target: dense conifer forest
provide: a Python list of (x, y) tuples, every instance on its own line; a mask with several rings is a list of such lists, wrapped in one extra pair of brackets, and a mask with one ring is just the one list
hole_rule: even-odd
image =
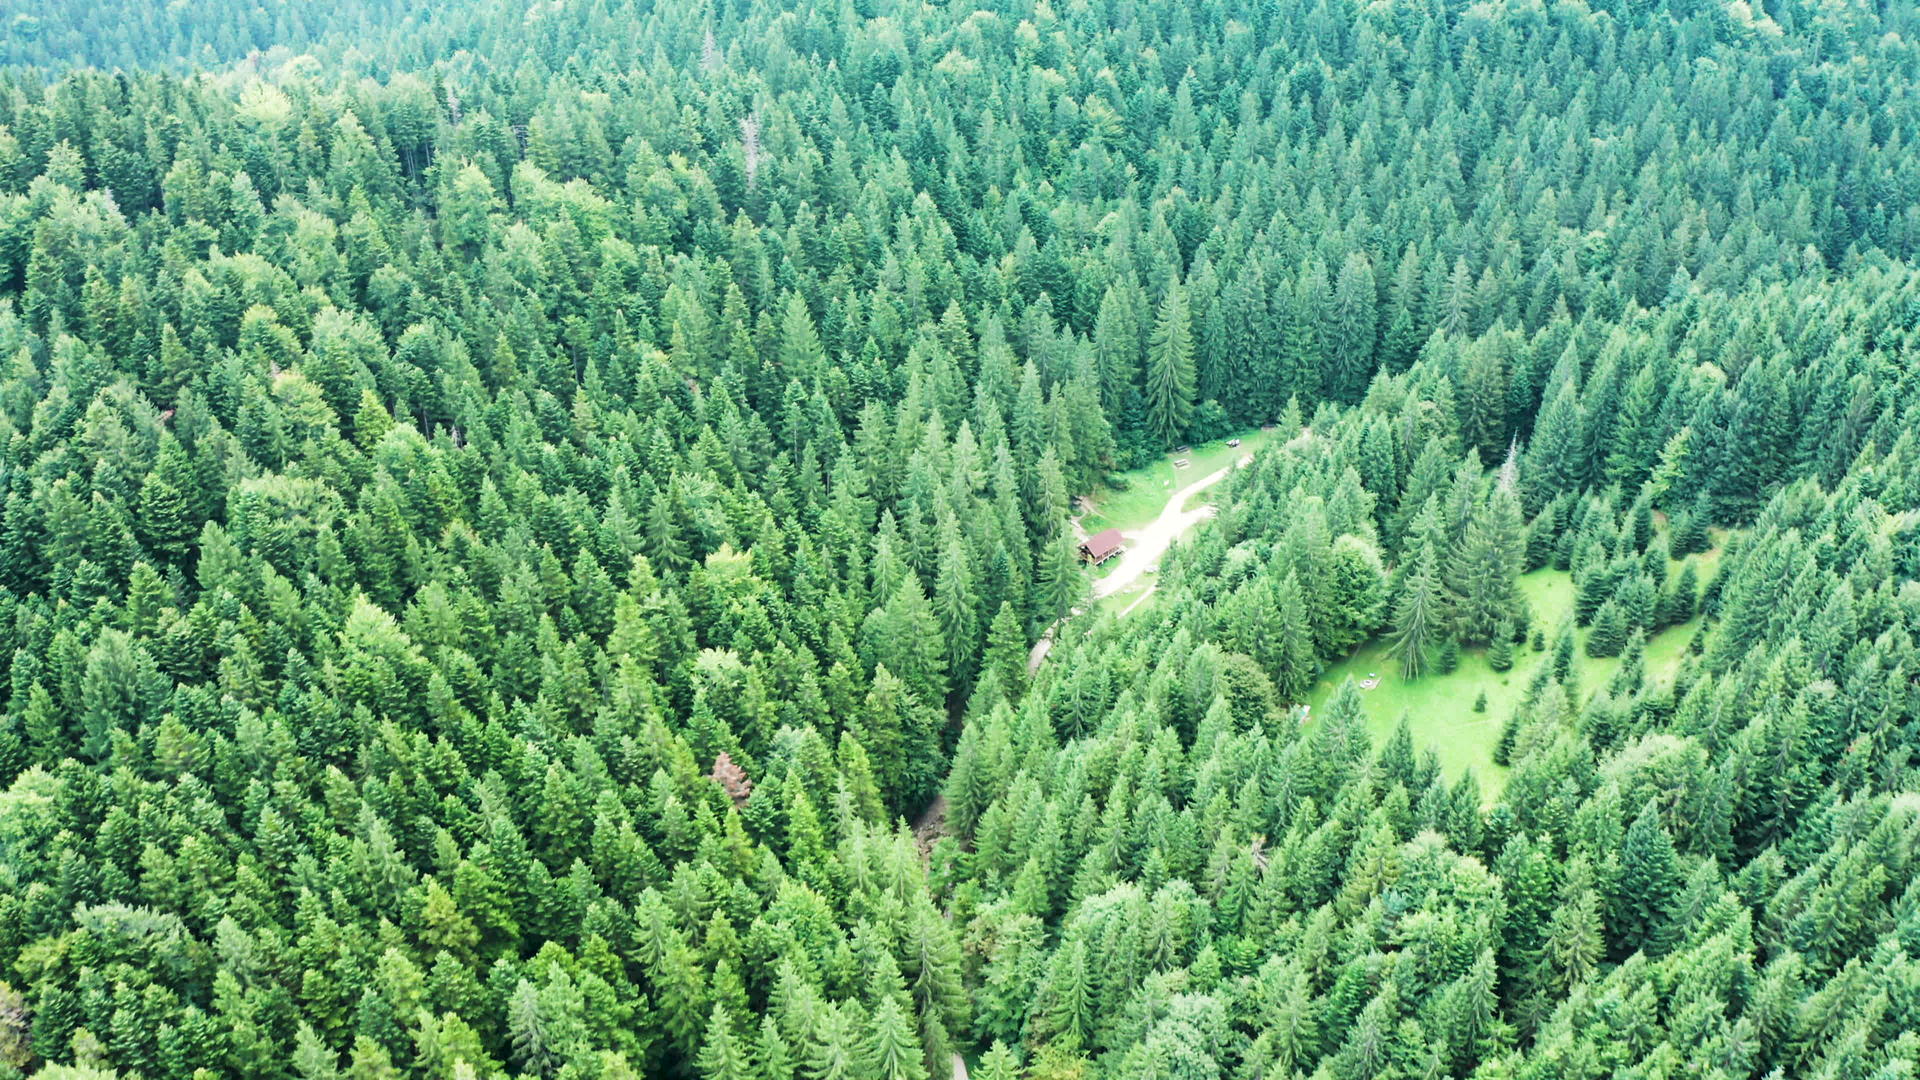
[[(833, 0), (446, 0), (25, 0), (0, 15), (0, 1077), (319, 1080), (1438, 1080), (1913, 1080), (1920, 1042), (1920, 8), (1891, 0)], [(1151, 604), (1097, 604), (1083, 513), (1190, 443), (1259, 435), (1259, 449), (1208, 493), (1217, 508), (1157, 561)], [(1442, 766), (1435, 724), (1469, 722), (1502, 684), (1482, 761)], [(1373, 684), (1465, 688), (1382, 729), (1365, 712)], [(1315, 700), (1315, 684), (1369, 647), (1392, 662)]]

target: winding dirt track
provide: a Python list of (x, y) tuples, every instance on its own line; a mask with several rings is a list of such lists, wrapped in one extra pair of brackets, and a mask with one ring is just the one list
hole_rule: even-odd
[[(1174, 492), (1158, 517), (1142, 529), (1123, 533), (1127, 546), (1114, 570), (1093, 584), (1092, 599), (1098, 600), (1123, 590), (1134, 582), (1151, 566), (1157, 565), (1171, 544), (1195, 524), (1214, 514), (1214, 507), (1207, 505), (1185, 510), (1185, 503), (1193, 496), (1224, 479), (1232, 467), (1224, 467)], [(1251, 461), (1250, 455), (1241, 458), (1236, 465), (1243, 465)]]
[[(1113, 571), (1093, 584), (1091, 600), (1096, 601), (1123, 590), (1160, 562), (1168, 547), (1191, 527), (1214, 514), (1213, 506), (1205, 505), (1188, 510), (1184, 506), (1191, 497), (1224, 479), (1233, 467), (1243, 467), (1253, 460), (1250, 454), (1238, 459), (1234, 466), (1222, 468), (1172, 493), (1159, 516), (1142, 529), (1122, 532), (1127, 545)], [(1045, 631), (1031, 649), (1028, 661), (1028, 675), (1036, 672), (1050, 650), (1060, 623), (1055, 623)], [(1122, 611), (1123, 617), (1145, 599), (1144, 595)]]

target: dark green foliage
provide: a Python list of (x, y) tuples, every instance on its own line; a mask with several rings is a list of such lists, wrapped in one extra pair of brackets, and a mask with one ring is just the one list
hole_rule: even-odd
[(1437, 568), (1437, 552), (1430, 541), (1414, 557), (1413, 569), (1403, 588), (1401, 597), (1395, 608), (1391, 640), (1405, 678), (1417, 678), (1436, 663), (1435, 654), (1441, 651), (1440, 639), (1453, 642), (1446, 629), (1449, 617), (1444, 590)]
[(1621, 605), (1612, 599), (1601, 605), (1594, 617), (1585, 646), (1585, 653), (1591, 657), (1617, 657), (1625, 646), (1629, 630), (1629, 622)]
[(1493, 637), (1486, 650), (1486, 657), (1489, 667), (1496, 672), (1505, 672), (1512, 668), (1514, 661), (1515, 632), (1511, 623), (1504, 620), (1496, 626)]
[[(22, 2), (0, 36), (0, 1070), (3, 1075), (914, 1079), (948, 1075), (959, 1052), (986, 1078), (1908, 1076), (1915, 1068), (1916, 648), (1920, 105), (1912, 5), (1165, 5), (439, 4)], [(1219, 512), (1161, 557), (1154, 603), (1111, 619), (1077, 553), (1076, 498), (1182, 441), (1273, 423), (1266, 448), (1209, 494)], [(1374, 754), (1359, 688), (1343, 684), (1301, 723), (1325, 666), (1385, 630), (1407, 677), (1553, 644), (1500, 729), (1491, 773), (1449, 775), (1404, 722)], [(1569, 571), (1592, 665), (1521, 601), (1525, 570)], [(1684, 657), (1659, 631), (1695, 620)]]
[(1671, 947), (1673, 922), (1678, 913), (1682, 876), (1675, 849), (1654, 804), (1647, 804), (1626, 831), (1619, 857), (1619, 876), (1615, 887), (1609, 926), (1617, 955), (1640, 950), (1656, 955)]
[(1168, 286), (1148, 341), (1146, 368), (1147, 422), (1150, 430), (1162, 446), (1172, 446), (1186, 433), (1194, 414), (1194, 353), (1191, 320), (1185, 289), (1176, 282)]

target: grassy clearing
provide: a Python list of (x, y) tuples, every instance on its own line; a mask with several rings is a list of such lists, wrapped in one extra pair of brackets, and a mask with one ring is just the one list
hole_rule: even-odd
[[(1142, 574), (1140, 579), (1120, 591), (1094, 601), (1093, 610), (1098, 613), (1133, 618), (1150, 611), (1161, 602), (1162, 594), (1156, 587), (1158, 574)], [(1152, 589), (1151, 595), (1145, 595)]]
[[(1459, 667), (1449, 675), (1430, 675), (1411, 682), (1400, 677), (1397, 662), (1382, 639), (1369, 642), (1350, 656), (1328, 668), (1307, 699), (1316, 715), (1344, 679), (1379, 678), (1378, 687), (1360, 692), (1369, 731), (1376, 747), (1389, 737), (1403, 714), (1407, 716), (1416, 746), (1434, 748), (1446, 775), (1457, 777), (1472, 767), (1489, 801), (1504, 787), (1507, 769), (1493, 763), (1492, 754), (1504, 722), (1521, 699), (1536, 670), (1549, 660), (1553, 634), (1572, 610), (1575, 589), (1570, 574), (1546, 568), (1523, 576), (1519, 583), (1533, 611), (1534, 625), (1544, 631), (1549, 649), (1535, 652), (1530, 644), (1517, 648), (1513, 668), (1501, 674), (1490, 670), (1481, 649), (1464, 650)], [(1697, 618), (1649, 639), (1645, 663), (1650, 680), (1667, 680), (1673, 677), (1700, 622)], [(1576, 630), (1576, 669), (1581, 689), (1588, 694), (1602, 688), (1621, 664), (1618, 658), (1596, 659), (1585, 656), (1586, 628)], [(1703, 586), (1711, 577), (1720, 559), (1719, 535), (1713, 550), (1690, 557)], [(1473, 702), (1483, 692), (1487, 699), (1486, 712), (1473, 712)], [(1670, 569), (1676, 575), (1687, 560), (1676, 560)]]
[[(1151, 464), (1117, 475), (1125, 487), (1105, 487), (1089, 496), (1094, 508), (1080, 523), (1089, 535), (1109, 528), (1136, 529), (1157, 518), (1174, 492), (1254, 451), (1275, 433), (1254, 429), (1228, 438), (1240, 438), (1240, 447), (1227, 447), (1225, 438), (1191, 446), (1191, 452), (1184, 454), (1166, 454)], [(1189, 468), (1176, 469), (1172, 463), (1177, 457), (1190, 460)], [(1207, 498), (1213, 495), (1211, 490), (1199, 497)]]

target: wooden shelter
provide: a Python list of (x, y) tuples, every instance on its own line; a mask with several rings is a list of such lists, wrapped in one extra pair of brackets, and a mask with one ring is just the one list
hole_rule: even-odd
[(1080, 545), (1079, 550), (1083, 559), (1097, 566), (1124, 550), (1124, 541), (1119, 529), (1108, 529), (1090, 537)]

